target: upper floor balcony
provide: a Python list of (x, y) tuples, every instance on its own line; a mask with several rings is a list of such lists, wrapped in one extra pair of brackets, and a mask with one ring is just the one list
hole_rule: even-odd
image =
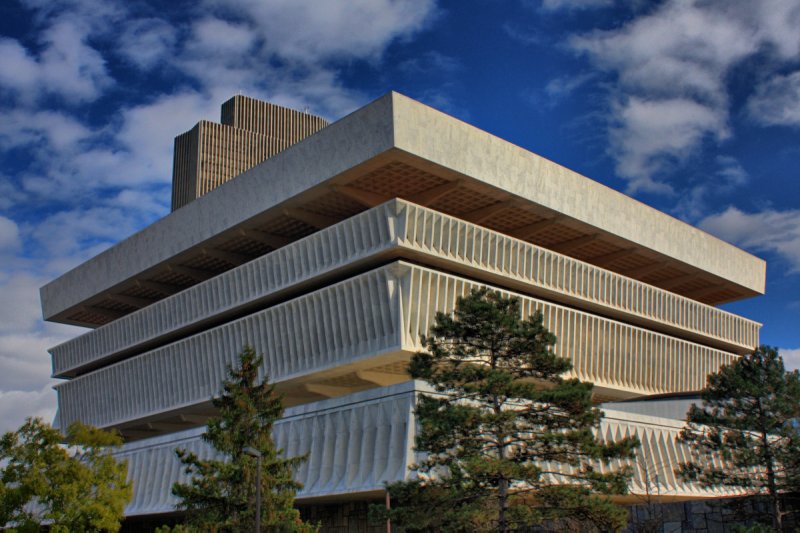
[(393, 259), (404, 258), (531, 295), (735, 353), (744, 353), (758, 345), (760, 324), (697, 301), (452, 216), (397, 199), (368, 210), (155, 303), (51, 349), (55, 377), (71, 377), (237, 317)]
[[(385, 265), (93, 371), (58, 385), (60, 426), (65, 427), (77, 420), (103, 427), (116, 427), (132, 439), (201, 423), (212, 411), (209, 402), (245, 342), (264, 354), (263, 374), (276, 384), (290, 406), (392, 384), (408, 379), (407, 364), (412, 354), (423, 348), (422, 337), (431, 329), (436, 311), (452, 312), (458, 298), (486, 283), (397, 260)], [(705, 385), (707, 375), (737, 358), (735, 354), (500, 288), (501, 293), (520, 297), (523, 317), (541, 311), (547, 328), (557, 336), (555, 352), (573, 362), (572, 376), (594, 383), (597, 401), (698, 390)]]

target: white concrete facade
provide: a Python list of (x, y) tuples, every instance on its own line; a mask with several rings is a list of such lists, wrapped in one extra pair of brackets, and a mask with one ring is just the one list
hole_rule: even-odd
[(674, 442), (682, 423), (674, 418), (648, 415), (647, 396), (699, 391), (708, 374), (758, 345), (760, 324), (719, 309), (715, 304), (764, 292), (764, 261), (582, 176), (392, 92), (183, 207), (42, 288), (43, 314), (50, 320), (88, 325), (96, 328), (51, 350), (59, 400), (58, 421), (63, 427), (76, 420), (119, 429), (128, 441), (118, 455), (129, 460), (135, 495), (129, 515), (169, 512), (175, 506), (168, 487), (182, 476), (173, 452), (177, 445), (206, 453), (199, 438), (226, 369), (246, 342), (265, 355), (263, 373), (276, 383), (289, 407), (275, 439), (289, 454), (309, 453), (309, 461), (298, 473), (302, 500), (379, 497), (384, 482), (404, 478), (413, 459), (414, 402), (424, 385), (409, 381), (405, 366), (430, 326), (435, 311), (451, 311), (458, 297), (482, 285), (520, 297), (525, 317), (539, 310), (558, 339), (555, 351), (573, 362), (575, 376), (596, 383), (596, 401), (643, 400), (611, 404), (600, 432), (608, 437), (635, 434), (644, 442), (631, 492), (674, 498), (714, 495), (676, 481), (671, 468), (686, 452)]
[[(139, 420), (153, 421), (154, 417), (205, 404), (218, 389), (227, 365), (232, 363), (245, 342), (265, 354), (264, 373), (283, 390), (290, 402), (328, 387), (330, 397), (361, 387), (407, 380), (402, 368), (414, 352), (422, 348), (421, 336), (430, 329), (436, 311), (452, 312), (457, 298), (484, 284), (398, 261), (149, 351), (76, 377), (59, 385), (60, 423), (64, 427), (79, 419), (94, 425), (124, 427)], [(734, 354), (545, 301), (491, 287), (521, 299), (523, 317), (540, 310), (545, 316), (545, 326), (557, 336), (556, 353), (573, 361), (575, 377), (594, 383), (602, 398), (622, 398), (702, 389), (707, 374), (735, 359)], [(341, 387), (336, 380), (349, 377), (354, 384)]]
[[(276, 444), (291, 455), (308, 455), (308, 461), (297, 471), (297, 479), (305, 486), (298, 494), (298, 502), (305, 503), (335, 495), (382, 496), (384, 483), (407, 479), (409, 466), (417, 460), (413, 449), (415, 432), (413, 412), (419, 393), (430, 393), (431, 389), (421, 382), (408, 381), (401, 384), (351, 394), (344, 397), (287, 409), (283, 420), (276, 425), (274, 435)], [(632, 463), (634, 471), (630, 501), (635, 502), (646, 494), (653, 494), (663, 500), (709, 496), (709, 492), (683, 482), (666, 466), (689, 458), (689, 449), (674, 440), (683, 426), (675, 420), (607, 409), (598, 434), (606, 439), (635, 436), (642, 442), (641, 459)], [(165, 513), (173, 510), (177, 500), (169, 492), (173, 483), (188, 481), (175, 454), (175, 447), (189, 450), (203, 457), (214, 457), (214, 451), (200, 439), (204, 428), (196, 428), (165, 436), (127, 443), (116, 456), (129, 461), (135, 493), (133, 501), (125, 511), (129, 516)]]

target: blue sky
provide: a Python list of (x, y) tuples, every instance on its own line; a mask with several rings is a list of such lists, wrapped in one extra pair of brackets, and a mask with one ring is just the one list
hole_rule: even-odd
[(392, 89), (422, 101), (735, 243), (768, 261), (767, 296), (727, 305), (730, 310), (764, 323), (762, 341), (779, 346), (792, 366), (800, 366), (800, 205), (800, 0), (664, 0), (453, 0), (218, 0), (182, 1), (8, 0), (0, 3), (0, 297), (0, 431), (15, 426), (27, 415), (52, 416), (56, 406), (46, 349), (82, 331), (78, 328), (42, 323), (37, 289), (49, 280), (155, 220), (169, 211), (172, 139), (202, 118), (217, 120), (220, 104), (238, 91), (336, 119)]

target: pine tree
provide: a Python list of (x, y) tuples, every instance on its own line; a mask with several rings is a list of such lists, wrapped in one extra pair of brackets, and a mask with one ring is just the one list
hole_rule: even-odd
[[(372, 518), (390, 518), (394, 529), (409, 531), (428, 530), (455, 531), (495, 530), (503, 532), (546, 520), (584, 520), (606, 530), (625, 526), (628, 513), (603, 495), (626, 493), (630, 467), (609, 468), (610, 460), (631, 458), (638, 443), (635, 438), (603, 443), (594, 435), (603, 414), (591, 402), (592, 384), (561, 377), (572, 368), (570, 362), (553, 354), (554, 336), (544, 327), (541, 312), (522, 320), (520, 301), (483, 288), (459, 299), (453, 316), (437, 312), (435, 323), (424, 340), (427, 350), (414, 355), (409, 368), (412, 377), (428, 381), (438, 394), (421, 394), (415, 411), (419, 425), (415, 448), (426, 455), (415, 468), (417, 479), (387, 486), (393, 502), (390, 512), (375, 506), (371, 509)], [(600, 463), (608, 466), (602, 474), (597, 468)]]
[(294, 470), (306, 459), (302, 457), (283, 458), (281, 450), (276, 448), (271, 435), (273, 425), (283, 414), (282, 401), (266, 378), (258, 383), (258, 371), (263, 361), (249, 345), (239, 355), (239, 367), (228, 366), (228, 378), (224, 381), (222, 394), (211, 401), (220, 414), (210, 419), (202, 438), (216, 450), (221, 459), (200, 459), (196, 454), (181, 450), (175, 450), (191, 479), (187, 484), (175, 483), (173, 493), (180, 498), (179, 508), (187, 511), (187, 520), (190, 525), (204, 530), (227, 531), (249, 531), (255, 527), (255, 511), (256, 459), (245, 454), (243, 449), (252, 447), (262, 454), (261, 481), (262, 507), (261, 526), (265, 531), (280, 532), (313, 531), (314, 527), (304, 524), (293, 504), (296, 491), (302, 486), (294, 480)]
[(4, 434), (0, 442), (0, 529), (8, 527), (18, 531), (40, 531), (42, 523), (48, 523), (51, 532), (80, 531), (119, 531), (125, 507), (132, 497), (132, 486), (127, 480), (127, 464), (116, 460), (110, 453), (111, 449), (122, 444), (122, 439), (116, 432), (103, 430), (79, 423), (72, 424), (65, 435), (37, 418), (29, 418), (17, 431)]
[(706, 487), (725, 487), (742, 490), (750, 494), (766, 496), (770, 504), (773, 528), (782, 531), (784, 510), (780, 499), (781, 493), (800, 490), (800, 430), (797, 423), (800, 418), (800, 377), (797, 370), (788, 373), (779, 354), (774, 348), (763, 346), (751, 354), (746, 355), (710, 375), (701, 396), (703, 401), (702, 406), (692, 405), (687, 415), (686, 425), (680, 436), (680, 440), (690, 445), (693, 452), (693, 461), (681, 464), (677, 472), (684, 480), (697, 482)]

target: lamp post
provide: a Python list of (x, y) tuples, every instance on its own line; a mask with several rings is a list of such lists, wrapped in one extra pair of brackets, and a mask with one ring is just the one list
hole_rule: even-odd
[(261, 463), (262, 455), (260, 451), (250, 446), (243, 448), (243, 453), (249, 456), (256, 458), (257, 462), (256, 489), (256, 506), (255, 529), (255, 533), (260, 533), (261, 505)]

